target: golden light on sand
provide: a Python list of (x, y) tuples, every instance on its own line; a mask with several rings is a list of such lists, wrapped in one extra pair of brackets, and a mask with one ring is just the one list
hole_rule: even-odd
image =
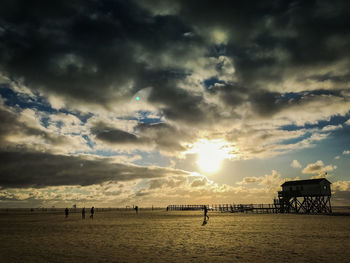
[(211, 173), (216, 172), (221, 166), (223, 160), (230, 158), (229, 150), (226, 143), (221, 140), (208, 140), (204, 139), (200, 140), (194, 144), (194, 151), (198, 154), (197, 163), (201, 171)]

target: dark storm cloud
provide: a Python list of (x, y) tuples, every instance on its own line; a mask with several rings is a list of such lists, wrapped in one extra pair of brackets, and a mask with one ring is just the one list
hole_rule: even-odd
[(312, 71), (345, 60), (349, 66), (350, 44), (350, 21), (348, 17), (350, 10), (350, 5), (348, 1), (244, 1), (237, 2), (231, 1), (201, 1), (200, 5), (195, 1), (181, 1), (181, 8), (178, 15), (182, 17), (185, 21), (208, 33), (215, 28), (222, 30), (227, 33), (229, 40), (224, 46), (225, 54), (233, 59), (235, 67), (235, 73), (238, 79), (236, 85), (226, 85), (220, 92), (222, 100), (229, 105), (240, 105), (247, 97), (243, 95), (248, 95), (248, 100), (259, 114), (267, 116), (278, 112), (285, 107), (279, 97), (283, 96), (283, 93), (266, 91), (266, 87), (271, 84), (282, 85), (286, 77), (297, 76), (300, 85), (297, 89), (306, 91), (310, 88), (303, 83), (306, 79), (313, 79), (319, 81), (329, 80), (332, 89), (337, 88), (336, 84), (340, 82), (346, 82), (348, 74), (332, 72), (316, 74)]
[(158, 89), (153, 92), (150, 97), (150, 101), (159, 102), (165, 103), (162, 108), (165, 115), (171, 119), (179, 121), (184, 120), (195, 123), (200, 122), (203, 118), (205, 114), (200, 107), (203, 102), (203, 97), (198, 95), (193, 94), (186, 90), (169, 87), (168, 89)]
[(217, 83), (214, 85), (210, 86), (207, 90), (209, 93), (214, 94), (218, 94), (220, 98), (225, 104), (233, 106), (238, 106), (242, 103), (247, 100), (247, 91), (244, 87), (240, 87), (238, 83)]
[(339, 83), (348, 83), (350, 80), (350, 74), (343, 74), (345, 75), (333, 73), (327, 72), (329, 73), (323, 74), (319, 74), (310, 76), (309, 79), (314, 80), (319, 82), (323, 82), (328, 81)]
[(346, 89), (330, 90), (307, 90), (300, 92), (275, 92), (262, 89), (246, 89), (238, 84), (236, 83), (221, 83), (209, 87), (207, 91), (209, 93), (219, 95), (219, 96), (223, 103), (230, 107), (236, 107), (245, 102), (250, 102), (252, 111), (259, 116), (263, 116), (268, 117), (294, 106), (307, 107), (307, 104), (311, 102), (316, 102), (327, 96), (330, 100), (336, 98), (344, 100), (344, 102), (349, 101), (349, 99), (346, 95)]
[[(350, 41), (349, 30), (350, 23), (348, 17), (350, 6), (349, 1), (258, 1), (221, 1), (217, 2), (209, 1), (201, 1), (200, 5), (195, 1), (184, 1), (180, 2), (182, 7), (179, 15), (183, 17), (190, 23), (205, 27), (218, 27), (229, 31), (231, 35), (230, 42), (226, 48), (235, 59), (240, 74), (247, 75), (259, 73), (259, 68), (265, 67), (269, 68), (278, 65), (278, 57), (267, 57), (268, 53), (276, 48), (281, 48), (291, 55), (287, 65), (307, 65), (317, 63), (328, 63), (345, 57), (350, 51), (349, 46), (343, 46)], [(270, 72), (267, 78), (274, 76), (276, 72)]]
[[(228, 35), (228, 42), (214, 48), (208, 46), (209, 53), (213, 56), (225, 55), (233, 59), (237, 81), (233, 83), (219, 83), (206, 90), (210, 94), (216, 94), (229, 107), (236, 107), (245, 102), (249, 102), (254, 113), (266, 117), (271, 116), (288, 108), (299, 105), (303, 106), (324, 96), (346, 98), (338, 93), (345, 87), (338, 87), (338, 83), (347, 83), (349, 73), (328, 72), (317, 74), (317, 69), (328, 66), (332, 63), (346, 61), (345, 65), (350, 65), (350, 22), (348, 18), (350, 11), (350, 4), (346, 1), (246, 1), (242, 2), (226, 1), (201, 1), (200, 5), (195, 1), (180, 1), (177, 14), (182, 20), (196, 28), (200, 34), (205, 35), (210, 39), (210, 32), (215, 29), (222, 30)], [(171, 90), (163, 96), (161, 92), (152, 95), (162, 101), (167, 101), (168, 108), (164, 109), (165, 115), (176, 120), (185, 119), (189, 122), (193, 122), (220, 118), (216, 108), (206, 105), (201, 96), (196, 96), (181, 98), (182, 93), (175, 89), (174, 95)], [(298, 90), (303, 90), (298, 93), (286, 93), (277, 86), (284, 84), (285, 78), (295, 77), (299, 83)], [(319, 82), (328, 81), (331, 90), (340, 89), (334, 92), (325, 90), (323, 94), (318, 91), (310, 91), (310, 87), (305, 84), (305, 80), (314, 80)], [(278, 91), (271, 91), (266, 88), (271, 84), (276, 85)], [(157, 6), (157, 1), (151, 1), (153, 6)], [(220, 68), (216, 69), (220, 74)]]
[[(179, 44), (185, 44), (192, 40), (182, 37), (189, 29), (175, 17), (153, 17), (146, 11), (140, 8), (131, 1), (76, 1), (70, 2), (54, 1), (49, 4), (42, 1), (5, 1), (0, 10), (1, 23), (0, 46), (1, 53), (0, 57), (1, 69), (5, 74), (14, 79), (22, 79), (29, 87), (49, 92), (84, 102), (101, 104), (107, 106), (111, 101), (128, 97), (143, 87), (139, 84), (149, 84), (146, 77), (150, 75), (157, 75), (151, 70), (147, 69), (152, 62), (141, 61), (139, 57), (145, 53), (150, 53), (150, 59), (160, 53), (165, 52), (168, 47)], [(181, 57), (186, 54), (176, 54)]]
[(180, 170), (169, 169), (165, 168), (157, 168), (141, 167), (115, 163), (110, 163), (108, 159), (87, 160), (82, 157), (65, 156), (34, 152), (0, 152), (0, 186), (7, 188), (12, 187), (38, 187), (68, 185), (81, 185), (83, 186), (102, 183), (108, 181), (126, 181), (144, 178), (152, 178), (163, 177), (169, 175), (185, 175), (186, 173)]
[(274, 92), (262, 91), (258, 91), (251, 95), (250, 99), (252, 103), (254, 110), (260, 115), (264, 116), (268, 116), (278, 112), (282, 109), (290, 106), (290, 105), (287, 100), (283, 100), (280, 93)]
[(178, 129), (177, 128), (165, 123), (159, 123), (155, 124), (140, 124), (136, 126), (136, 130), (145, 138), (150, 141), (154, 142), (160, 150), (171, 151), (169, 152), (176, 151), (184, 151), (185, 147), (181, 145), (181, 142), (186, 141), (190, 141), (193, 137), (185, 132)]
[(112, 144), (128, 144), (136, 146), (139, 145), (155, 145), (158, 149), (170, 152), (179, 151), (184, 151), (185, 149), (181, 144), (182, 140), (183, 141), (191, 140), (192, 136), (170, 125), (165, 123), (161, 123), (151, 124), (140, 123), (134, 128), (135, 134), (131, 133), (118, 129), (110, 127), (106, 124), (102, 123), (97, 123), (91, 130), (92, 133), (96, 135), (96, 138), (107, 143)]
[[(9, 136), (18, 136), (22, 137), (35, 136), (39, 137), (47, 143), (54, 145), (60, 145), (68, 142), (64, 136), (59, 135), (55, 135), (40, 129), (31, 127), (25, 123), (20, 121), (17, 114), (11, 111), (4, 108), (0, 107), (0, 118), (1, 122), (0, 129), (0, 148), (9, 147), (12, 145), (8, 143), (6, 138)], [(21, 145), (17, 145), (18, 148)]]
[(96, 135), (96, 138), (109, 143), (121, 144), (128, 143), (138, 143), (139, 140), (137, 136), (135, 135), (122, 130), (105, 126), (103, 123), (99, 123), (98, 125), (93, 128), (92, 128), (91, 132)]
[[(128, 98), (144, 87), (152, 87), (149, 99), (168, 119), (197, 125), (216, 121), (222, 117), (217, 106), (207, 102), (201, 92), (194, 92), (180, 87), (179, 83), (197, 69), (185, 69), (184, 65), (192, 60), (196, 49), (207, 49), (207, 55), (217, 57), (221, 55), (229, 57), (234, 64), (236, 84), (230, 84), (221, 90), (208, 94), (220, 94), (221, 101), (233, 108), (248, 101), (254, 110), (267, 117), (282, 110), (284, 101), (277, 98), (284, 95), (282, 91), (269, 92), (270, 85), (281, 86), (286, 78), (296, 76), (301, 85), (304, 80), (328, 81), (336, 88), (335, 84), (347, 81), (349, 73), (317, 73), (317, 69), (342, 61), (350, 65), (350, 23), (348, 18), (350, 4), (346, 1), (217, 1), (196, 1), (190, 0), (164, 2), (151, 0), (140, 3), (133, 1), (75, 1), (71, 2), (57, 1), (5, 1), (0, 8), (0, 71), (12, 79), (23, 80), (31, 89), (59, 95), (68, 102), (72, 100), (109, 107), (119, 100)], [(227, 33), (227, 41), (217, 46), (210, 40), (212, 31), (217, 29)], [(102, 139), (114, 141), (126, 135), (128, 141), (137, 140), (132, 136), (111, 131), (107, 133), (99, 133)], [(179, 61), (178, 66), (164, 61)], [(217, 69), (218, 76), (223, 71), (218, 64)], [(298, 87), (298, 90), (308, 90), (308, 87)]]
[(271, 92), (262, 90), (258, 90), (250, 95), (250, 100), (253, 106), (253, 110), (260, 116), (270, 116), (281, 111), (297, 106), (301, 109), (301, 108), (305, 108), (306, 111), (309, 103), (315, 102), (319, 102), (326, 98), (330, 101), (337, 99), (341, 99), (345, 102), (349, 102), (349, 97), (342, 95), (342, 90), (329, 91), (325, 90), (319, 90), (305, 91), (297, 93), (285, 93)]

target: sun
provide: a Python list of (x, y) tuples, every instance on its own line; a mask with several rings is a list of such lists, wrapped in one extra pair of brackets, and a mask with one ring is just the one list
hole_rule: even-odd
[(201, 171), (209, 173), (213, 173), (217, 171), (221, 166), (223, 160), (230, 158), (229, 150), (226, 145), (226, 143), (221, 140), (208, 140), (200, 140), (194, 144), (194, 151), (198, 154), (197, 163)]

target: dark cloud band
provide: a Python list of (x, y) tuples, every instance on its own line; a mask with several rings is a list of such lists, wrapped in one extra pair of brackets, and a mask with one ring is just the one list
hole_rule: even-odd
[(116, 163), (112, 163), (107, 159), (102, 159), (88, 160), (81, 157), (67, 156), (33, 152), (0, 152), (0, 186), (5, 188), (18, 187), (38, 187), (68, 185), (80, 185), (84, 186), (102, 183), (108, 181), (128, 181), (138, 179), (154, 178), (163, 177), (171, 175), (186, 175), (187, 173), (181, 170), (156, 167), (142, 167)]

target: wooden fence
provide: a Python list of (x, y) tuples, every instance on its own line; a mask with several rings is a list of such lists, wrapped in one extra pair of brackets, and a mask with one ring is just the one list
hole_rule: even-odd
[(228, 212), (234, 213), (238, 212), (242, 212), (249, 213), (247, 212), (258, 213), (278, 213), (279, 209), (278, 205), (274, 204), (218, 204), (206, 205), (202, 204), (204, 205), (168, 205), (167, 207), (167, 211), (170, 210), (184, 211), (189, 210), (203, 210), (204, 206), (206, 206), (207, 207), (209, 211)]

